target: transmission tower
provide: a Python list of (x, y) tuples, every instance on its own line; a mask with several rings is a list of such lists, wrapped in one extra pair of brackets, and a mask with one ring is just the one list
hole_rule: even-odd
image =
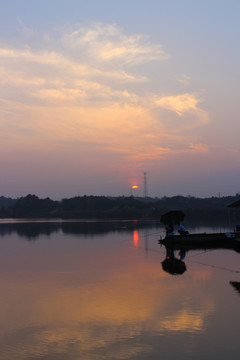
[(147, 172), (144, 172), (143, 176), (144, 174), (144, 192), (143, 196), (146, 198), (148, 196), (147, 189)]

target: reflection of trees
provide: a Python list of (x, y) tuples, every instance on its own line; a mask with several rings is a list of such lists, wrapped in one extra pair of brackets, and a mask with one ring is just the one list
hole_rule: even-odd
[(6, 223), (0, 223), (0, 236), (10, 235), (13, 233), (17, 233), (20, 237), (25, 237), (29, 240), (35, 240), (41, 235), (45, 235), (50, 236), (52, 233), (61, 231), (66, 234), (70, 234), (79, 235), (89, 236), (97, 234), (105, 234), (111, 232), (132, 232), (134, 229), (149, 228), (160, 226), (154, 221), (112, 221), (108, 222), (100, 221), (65, 221), (61, 222), (28, 222)]
[(63, 233), (68, 234), (76, 234), (74, 235), (82, 234), (86, 236), (90, 235), (99, 234), (104, 234), (113, 231), (120, 231), (121, 229), (121, 224), (113, 222), (107, 223), (109, 222), (96, 222), (90, 221), (92, 222), (62, 222), (62, 229)]
[(0, 226), (0, 236), (9, 235), (13, 233), (17, 233), (19, 236), (28, 238), (30, 240), (34, 240), (41, 235), (45, 235), (49, 236), (54, 232), (58, 232), (61, 228), (61, 223), (54, 223), (48, 222), (44, 223), (40, 222), (31, 222), (27, 223), (21, 222), (23, 223), (1, 223)]

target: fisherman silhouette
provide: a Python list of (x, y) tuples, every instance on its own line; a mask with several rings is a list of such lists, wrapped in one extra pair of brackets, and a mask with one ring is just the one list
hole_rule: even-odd
[(181, 235), (185, 235), (189, 234), (189, 233), (182, 224), (178, 223), (178, 233)]
[(162, 263), (162, 269), (167, 272), (173, 275), (179, 275), (184, 273), (187, 269), (185, 262), (183, 260), (185, 257), (185, 252), (184, 250), (180, 250), (179, 255), (180, 258), (176, 258), (174, 252), (174, 250), (167, 247), (166, 250), (166, 257), (164, 261)]

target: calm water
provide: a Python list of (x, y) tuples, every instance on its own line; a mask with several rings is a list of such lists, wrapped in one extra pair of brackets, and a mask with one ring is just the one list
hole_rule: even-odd
[[(21, 223), (0, 224), (0, 285), (1, 289), (0, 304), (0, 360), (7, 360), (67, 360), (136, 359), (140, 360), (179, 359), (239, 359), (240, 307), (240, 294), (230, 282), (240, 282), (240, 253), (232, 249), (207, 251), (201, 250), (187, 252), (185, 259), (186, 271), (181, 275), (172, 275), (162, 269), (162, 263), (166, 256), (166, 249), (158, 244), (159, 235), (163, 235), (163, 229), (153, 225), (146, 228), (135, 222), (101, 223), (90, 222), (86, 223)], [(189, 229), (195, 232), (202, 230), (212, 232), (220, 229), (195, 229)]]

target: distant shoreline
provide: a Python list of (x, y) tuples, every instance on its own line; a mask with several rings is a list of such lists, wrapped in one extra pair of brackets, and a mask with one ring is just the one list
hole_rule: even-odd
[(74, 219), (80, 221), (103, 221), (113, 221), (132, 220), (136, 219), (141, 220), (159, 220), (162, 214), (170, 210), (182, 210), (185, 214), (185, 222), (207, 223), (212, 224), (221, 222), (226, 223), (240, 223), (240, 209), (230, 209), (228, 206), (239, 199), (239, 195), (223, 197), (213, 197), (204, 199), (200, 198), (179, 196), (158, 198), (137, 198), (132, 196), (126, 197), (117, 197), (111, 198), (104, 196), (80, 196), (58, 201), (51, 200), (50, 198), (41, 199), (34, 195), (29, 194), (25, 197), (15, 199), (0, 197), (0, 219), (29, 219), (29, 221), (36, 219), (44, 219), (44, 221), (65, 221)]

